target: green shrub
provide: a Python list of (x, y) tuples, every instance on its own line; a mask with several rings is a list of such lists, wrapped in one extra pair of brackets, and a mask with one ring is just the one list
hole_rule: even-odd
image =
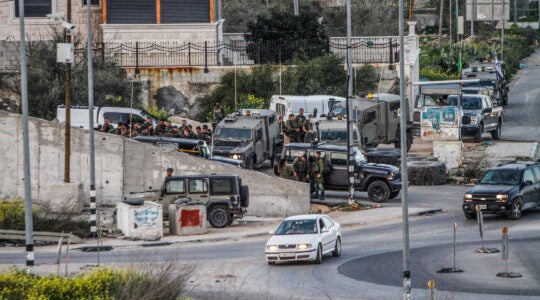
[[(72, 216), (67, 214), (57, 215), (48, 214), (44, 211), (34, 206), (32, 214), (33, 216), (33, 230), (38, 231), (69, 232), (83, 238), (89, 233), (90, 226), (88, 222), (84, 221), (77, 221), (72, 219)], [(6, 199), (0, 200), (0, 229), (19, 230), (25, 230), (25, 204), (22, 199), (16, 198), (18, 199)]]
[(97, 299), (127, 299), (179, 299), (184, 293), (185, 285), (189, 279), (193, 270), (193, 266), (179, 267), (173, 260), (157, 265), (153, 265), (151, 269), (143, 267), (114, 270), (107, 268), (98, 269), (88, 273), (82, 273), (70, 278), (53, 275), (44, 276), (30, 274), (25, 271), (15, 269), (0, 275), (0, 300), (23, 299)]

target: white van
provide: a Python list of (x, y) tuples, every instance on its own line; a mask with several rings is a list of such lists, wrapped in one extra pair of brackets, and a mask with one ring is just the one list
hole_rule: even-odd
[[(271, 97), (269, 109), (274, 110), (280, 116), (285, 116), (285, 118), (290, 114), (298, 114), (298, 109), (303, 108), (306, 116), (313, 113), (313, 112), (316, 107), (318, 116), (324, 117), (328, 114), (332, 101), (336, 103), (346, 103), (346, 99), (342, 97), (327, 95), (294, 96), (292, 95), (275, 95)], [(336, 108), (334, 112), (335, 117), (339, 115), (344, 116), (346, 113), (344, 109), (340, 108)]]
[[(146, 121), (146, 117), (151, 117), (154, 124), (159, 122), (144, 111), (139, 109), (118, 107), (94, 107), (93, 112), (93, 116), (94, 128), (103, 123), (104, 118), (108, 118), (111, 125), (116, 128), (119, 123), (139, 122), (143, 123)], [(89, 106), (71, 106), (71, 126), (80, 128), (89, 129)], [(66, 109), (64, 104), (57, 107), (57, 114), (56, 118), (59, 123), (65, 123), (66, 119)]]

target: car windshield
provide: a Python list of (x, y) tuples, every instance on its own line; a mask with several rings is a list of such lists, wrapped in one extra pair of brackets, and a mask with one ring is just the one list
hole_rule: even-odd
[(354, 158), (357, 163), (366, 163), (367, 161), (365, 157), (360, 149), (356, 147), (353, 148)]
[(295, 160), (293, 159), (300, 157), (305, 154), (305, 150), (301, 149), (286, 149), (285, 157), (287, 161), (287, 163), (291, 163)]
[(483, 184), (504, 185), (516, 185), (520, 183), (521, 179), (521, 171), (512, 169), (499, 169), (495, 170), (488, 170), (479, 183)]
[(478, 97), (465, 97), (464, 96), (462, 105), (463, 109), (477, 110), (482, 108), (482, 98)]
[(252, 138), (252, 134), (251, 129), (233, 128), (217, 128), (216, 133), (216, 137), (217, 135), (218, 139), (225, 140), (251, 140)]
[[(321, 140), (324, 141), (347, 141), (347, 131), (345, 130), (324, 130), (326, 131), (321, 130), (320, 135), (321, 133)], [(353, 132), (353, 140), (357, 141), (357, 136), (356, 132)]]
[(303, 219), (301, 220), (287, 220), (282, 222), (279, 226), (274, 235), (284, 235), (305, 234), (314, 234), (318, 232), (317, 228), (316, 219)]

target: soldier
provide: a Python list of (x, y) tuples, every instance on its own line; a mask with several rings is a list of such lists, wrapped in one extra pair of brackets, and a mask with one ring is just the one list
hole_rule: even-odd
[(303, 142), (308, 143), (312, 142), (315, 138), (316, 136), (315, 123), (314, 125), (313, 115), (309, 114), (308, 118), (309, 119), (304, 122), (303, 126), (304, 138)]
[(304, 141), (305, 136), (305, 132), (303, 128), (306, 121), (306, 115), (305, 117), (303, 108), (300, 108), (299, 111), (298, 115), (295, 118), (295, 119), (297, 123), (300, 128), (299, 135), (299, 141), (302, 142)]
[(300, 129), (301, 129), (298, 123), (295, 118), (294, 114), (290, 114), (288, 119), (286, 122), (286, 134), (289, 138), (290, 143), (300, 142), (299, 141), (299, 137)]
[(104, 118), (104, 123), (99, 131), (108, 133), (114, 129), (114, 127), (109, 123), (109, 119), (108, 118)]
[(282, 178), (286, 179), (290, 179), (292, 175), (292, 172), (289, 166), (287, 166), (286, 161), (286, 159), (282, 158), (279, 162), (278, 168), (281, 179)]
[(180, 131), (184, 132), (183, 131), (184, 129), (188, 129), (189, 131), (189, 128), (187, 124), (187, 121), (184, 119), (182, 120), (181, 121)]
[(216, 121), (217, 121), (218, 124), (224, 117), (225, 115), (225, 112), (221, 105), (220, 101), (216, 101), (215, 104), (215, 106), (213, 112), (212, 119)]
[(324, 201), (324, 179), (323, 175), (324, 169), (324, 162), (322, 157), (321, 159), (321, 154), (319, 150), (315, 154), (315, 159), (312, 164), (311, 170), (312, 172), (314, 188), (316, 196), (320, 191), (319, 200)]
[(301, 182), (306, 182), (309, 177), (308, 170), (309, 165), (308, 164), (306, 154), (305, 154), (300, 157), (295, 159), (293, 163), (293, 173), (297, 180)]
[(153, 126), (152, 119), (151, 117), (147, 117), (145, 123), (141, 125), (141, 135), (152, 135), (154, 134), (154, 130)]
[(154, 130), (155, 135), (161, 136), (165, 134), (167, 130), (167, 128), (165, 124), (165, 119), (160, 119), (158, 125), (157, 124)]

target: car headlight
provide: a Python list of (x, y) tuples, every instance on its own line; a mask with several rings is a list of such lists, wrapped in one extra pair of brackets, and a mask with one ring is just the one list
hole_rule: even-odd
[(267, 245), (266, 248), (268, 251), (276, 251), (278, 250), (278, 246), (276, 245)]
[(302, 250), (308, 249), (311, 248), (311, 244), (298, 244), (297, 247), (297, 249)]
[(389, 181), (393, 180), (395, 175), (395, 174), (394, 172), (390, 172), (389, 176), (388, 174), (386, 179)]
[(497, 194), (496, 196), (497, 202), (506, 202), (508, 198), (508, 195), (506, 194)]
[(464, 197), (464, 201), (467, 202), (472, 202), (472, 194), (465, 194)]
[(231, 158), (239, 160), (242, 160), (242, 155), (240, 154), (233, 154), (232, 153)]
[(470, 119), (470, 121), (471, 119), (470, 124), (477, 124), (477, 123), (479, 119), (477, 116), (471, 116)]

